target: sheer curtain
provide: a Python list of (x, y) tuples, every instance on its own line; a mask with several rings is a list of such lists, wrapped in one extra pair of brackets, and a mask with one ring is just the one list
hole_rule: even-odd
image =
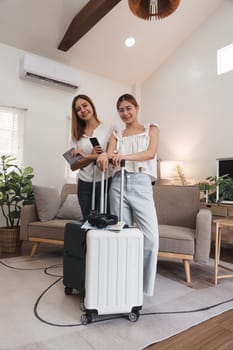
[(23, 165), (23, 158), (24, 122), (25, 117), (26, 109), (22, 109), (14, 107), (0, 106), (0, 157), (4, 154), (10, 154), (14, 156), (18, 165)]

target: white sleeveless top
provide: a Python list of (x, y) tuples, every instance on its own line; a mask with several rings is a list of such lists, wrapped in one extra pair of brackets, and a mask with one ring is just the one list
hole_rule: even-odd
[[(122, 136), (123, 129), (115, 130), (113, 133), (117, 140), (116, 153), (123, 155), (135, 153), (144, 151), (148, 148), (150, 140), (149, 132), (151, 124), (158, 127), (157, 123), (149, 123), (144, 126), (144, 131), (139, 134), (126, 136)], [(147, 174), (151, 177), (152, 181), (155, 181), (157, 177), (157, 154), (154, 159), (143, 161), (126, 161), (126, 171), (135, 173), (136, 172), (142, 172)], [(119, 168), (115, 168), (114, 173), (119, 170)]]

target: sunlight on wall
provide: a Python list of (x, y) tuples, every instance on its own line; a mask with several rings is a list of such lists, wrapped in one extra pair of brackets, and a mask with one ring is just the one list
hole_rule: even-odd
[[(182, 119), (180, 114), (181, 122), (178, 127), (175, 123), (168, 129), (165, 125), (161, 127), (161, 131), (160, 146), (163, 152), (159, 152), (159, 158), (162, 160), (170, 160), (174, 161), (181, 160), (184, 162), (184, 173), (190, 185), (191, 183), (195, 183), (204, 177), (213, 173), (209, 172), (205, 173), (206, 164), (211, 164), (212, 160), (206, 153), (206, 149), (199, 145), (213, 142), (211, 137), (208, 141), (206, 135), (208, 135), (210, 130), (209, 120), (205, 117), (205, 113), (195, 114), (189, 113)], [(189, 123), (185, 122), (185, 118), (189, 120)]]
[(177, 160), (170, 161), (172, 160), (161, 160), (160, 163), (160, 175), (161, 179), (169, 179), (175, 177), (173, 176), (177, 176), (177, 166), (179, 166), (182, 168), (184, 168), (184, 162), (179, 160), (175, 161)]
[(190, 123), (182, 127), (178, 130), (172, 131), (168, 131), (164, 132), (163, 140), (161, 140), (166, 146), (167, 151), (166, 158), (168, 157), (171, 159), (181, 159), (185, 160), (190, 158), (194, 152), (198, 149), (200, 144), (206, 137), (206, 132), (208, 133), (209, 128), (207, 124), (199, 125), (202, 123), (197, 122), (195, 126)]
[(233, 44), (232, 44), (222, 48), (217, 51), (217, 71), (218, 75), (225, 73), (231, 70), (233, 70)]

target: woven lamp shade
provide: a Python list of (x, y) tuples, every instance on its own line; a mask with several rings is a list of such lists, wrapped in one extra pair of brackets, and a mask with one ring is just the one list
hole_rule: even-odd
[(161, 19), (170, 15), (176, 10), (180, 2), (180, 0), (128, 0), (129, 7), (133, 14), (138, 17), (146, 20), (157, 19)]

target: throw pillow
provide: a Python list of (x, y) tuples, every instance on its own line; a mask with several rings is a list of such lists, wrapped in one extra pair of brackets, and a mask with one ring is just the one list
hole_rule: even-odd
[(82, 220), (83, 217), (82, 216), (81, 210), (78, 199), (76, 194), (68, 194), (64, 202), (58, 211), (57, 216), (59, 218), (63, 219), (67, 219)]
[(57, 213), (61, 203), (61, 201), (59, 193), (57, 189), (53, 187), (33, 186), (33, 191), (35, 199), (35, 203), (38, 215), (40, 221), (48, 221), (54, 219)]

